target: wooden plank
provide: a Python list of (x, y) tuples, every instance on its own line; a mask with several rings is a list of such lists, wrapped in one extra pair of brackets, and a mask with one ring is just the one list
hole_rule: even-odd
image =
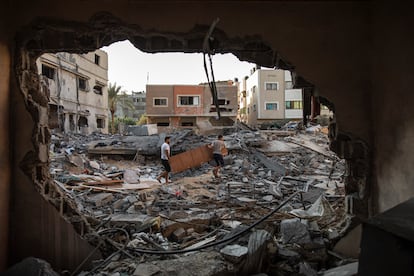
[(124, 183), (124, 180), (101, 180), (103, 181), (87, 182), (83, 183), (87, 185), (93, 185), (91, 186), (98, 185), (115, 185), (120, 183)]
[(170, 164), (172, 172), (176, 173), (192, 168), (198, 167), (204, 163), (209, 162), (212, 158), (212, 150), (207, 147), (207, 145), (204, 145), (197, 148), (175, 155), (170, 157)]

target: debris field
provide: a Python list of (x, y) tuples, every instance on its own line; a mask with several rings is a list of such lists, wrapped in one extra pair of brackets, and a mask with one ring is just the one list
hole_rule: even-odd
[[(50, 171), (57, 193), (54, 198), (55, 205), (65, 219), (71, 222), (80, 235), (96, 248), (72, 275), (257, 275), (323, 275), (328, 269), (355, 261), (333, 251), (336, 242), (346, 233), (349, 219), (344, 207), (344, 180), (347, 165), (328, 149), (328, 137), (317, 127), (301, 130), (266, 130), (254, 131), (238, 127), (221, 130), (228, 153), (224, 158), (225, 164), (219, 173), (221, 178), (214, 178), (212, 172), (214, 160), (180, 172), (171, 173), (171, 182), (167, 185), (156, 180), (162, 169), (160, 158), (160, 148), (166, 134), (157, 134), (146, 136), (93, 134), (89, 135), (53, 133), (50, 151), (51, 159)], [(210, 144), (218, 135), (200, 136), (193, 129), (170, 133), (172, 156)]]

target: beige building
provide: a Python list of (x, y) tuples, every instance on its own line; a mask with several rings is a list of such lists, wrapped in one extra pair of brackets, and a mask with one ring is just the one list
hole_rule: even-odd
[(42, 89), (49, 91), (49, 127), (53, 129), (58, 129), (67, 133), (79, 133), (88, 134), (96, 131), (104, 133), (108, 133), (108, 95), (107, 91), (108, 75), (108, 58), (107, 53), (101, 50), (97, 50), (86, 54), (71, 54), (62, 52), (54, 54), (44, 54), (36, 60), (38, 71), (41, 76)]
[(251, 74), (244, 82), (244, 88), (242, 93), (245, 94), (245, 106), (241, 106), (241, 110), (243, 110), (245, 123), (253, 127), (257, 127), (267, 122), (271, 122), (280, 119), (285, 119), (285, 70), (261, 69), (256, 67), (252, 69)]

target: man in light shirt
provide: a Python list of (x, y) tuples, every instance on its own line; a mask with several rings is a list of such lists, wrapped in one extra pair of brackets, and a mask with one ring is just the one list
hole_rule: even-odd
[(218, 136), (217, 140), (213, 141), (213, 143), (209, 145), (209, 148), (213, 149), (213, 159), (215, 160), (216, 164), (216, 165), (213, 170), (213, 174), (215, 178), (219, 178), (218, 172), (219, 172), (220, 167), (224, 165), (223, 152), (226, 151), (225, 145), (224, 143), (224, 139), (222, 135), (218, 135)]
[(158, 182), (162, 183), (161, 182), (161, 178), (164, 177), (165, 179), (165, 183), (167, 184), (169, 183), (168, 179), (168, 175), (170, 171), (171, 173), (171, 168), (169, 163), (170, 155), (170, 137), (168, 136), (166, 136), (164, 142), (161, 147), (161, 161), (164, 168), (164, 170), (157, 178)]

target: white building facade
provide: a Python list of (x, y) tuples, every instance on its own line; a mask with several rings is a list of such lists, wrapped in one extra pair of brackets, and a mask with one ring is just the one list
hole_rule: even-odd
[(108, 58), (107, 53), (101, 50), (80, 55), (66, 53), (44, 54), (37, 59), (38, 72), (42, 75), (41, 80), (42, 89), (47, 90), (50, 96), (48, 105), (49, 109), (49, 127), (67, 133), (78, 133), (89, 134), (93, 132), (97, 132), (108, 133), (108, 95), (107, 91), (108, 83)]
[(293, 83), (290, 71), (270, 69), (263, 69), (256, 67), (251, 70), (251, 75), (243, 80), (242, 88), (239, 97), (239, 120), (253, 127), (257, 127), (274, 122), (278, 120), (292, 119), (296, 119), (300, 120), (303, 116), (303, 111), (302, 89), (293, 89)]

